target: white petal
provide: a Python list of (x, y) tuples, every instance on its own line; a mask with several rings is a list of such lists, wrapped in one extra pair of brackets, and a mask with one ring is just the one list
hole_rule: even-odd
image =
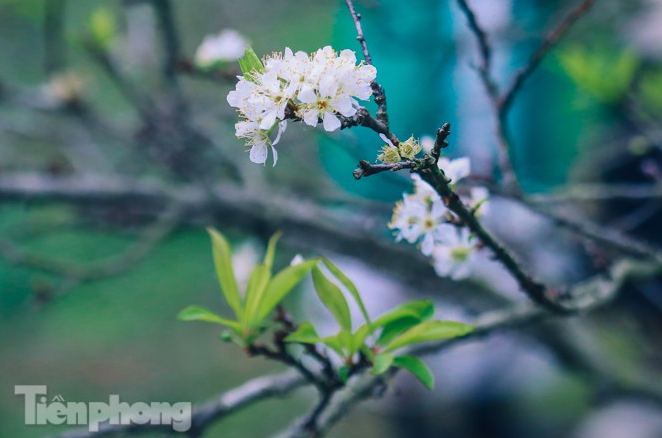
[(273, 156), (273, 166), (274, 168), (277, 163), (278, 159), (278, 153), (276, 148), (272, 145), (271, 150), (272, 148)]
[(263, 130), (269, 130), (273, 126), (276, 121), (277, 114), (278, 110), (279, 109), (275, 108), (264, 114), (262, 120), (259, 125), (259, 128)]
[(318, 112), (315, 110), (309, 110), (304, 112), (303, 117), (303, 121), (308, 125), (313, 127), (317, 126), (318, 120)]
[(261, 144), (259, 145), (254, 145), (251, 149), (249, 155), (250, 160), (255, 163), (262, 164), (266, 163), (268, 155), (268, 146), (265, 144)]
[(421, 251), (424, 255), (429, 256), (431, 255), (434, 248), (434, 238), (432, 234), (433, 233), (426, 233), (424, 238), (421, 244)]
[[(382, 140), (386, 142), (386, 144), (387, 144), (392, 147), (396, 147), (394, 145), (388, 138), (385, 134), (379, 134), (379, 135), (382, 139)], [(418, 175), (414, 174), (412, 174), (412, 178), (413, 176), (417, 176), (418, 178)]]
[(341, 121), (334, 114), (330, 113), (326, 113), (324, 114), (323, 123), (324, 129), (328, 132), (334, 131), (341, 127)]
[(333, 108), (342, 115), (346, 117), (350, 117), (354, 115), (357, 111), (352, 105), (352, 99), (348, 96), (339, 99), (335, 99), (332, 103)]
[(470, 163), (470, 159), (467, 157), (463, 157), (451, 161), (448, 168), (449, 176), (453, 181), (453, 183), (456, 183), (470, 174), (470, 170), (471, 168)]
[(317, 96), (313, 88), (308, 84), (304, 84), (301, 89), (298, 95), (298, 99), (305, 104), (311, 104), (317, 102)]

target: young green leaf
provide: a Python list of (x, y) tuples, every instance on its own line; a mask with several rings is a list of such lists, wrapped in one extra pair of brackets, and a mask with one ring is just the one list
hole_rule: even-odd
[(342, 329), (351, 332), (351, 316), (348, 304), (341, 290), (325, 276), (319, 268), (315, 267), (312, 270), (312, 276), (315, 289), (321, 301), (334, 316)]
[(294, 333), (292, 333), (285, 338), (285, 342), (290, 342), (312, 344), (323, 342), (323, 341), (318, 335), (311, 323), (306, 321), (302, 323)]
[(248, 75), (251, 71), (255, 70), (259, 73), (264, 72), (264, 66), (259, 58), (250, 46), (245, 50), (243, 59), (240, 59), (240, 66), (242, 70), (243, 75)]
[(371, 369), (371, 374), (375, 375), (379, 375), (387, 371), (390, 367), (394, 361), (394, 357), (389, 353), (382, 353), (375, 356), (372, 371)]
[(358, 305), (363, 316), (366, 322), (370, 323), (370, 318), (367, 311), (359, 292), (357, 288), (351, 280), (334, 264), (330, 260), (326, 258), (322, 257), (321, 259), (327, 268), (341, 283), (350, 293), (353, 297)]
[[(321, 340), (323, 344), (335, 351), (338, 355), (343, 358), (347, 356), (347, 351), (351, 343), (351, 333), (348, 333), (346, 330), (341, 330), (338, 334), (331, 336), (326, 337)], [(349, 338), (347, 335), (349, 334)]]
[(196, 306), (190, 306), (180, 311), (177, 317), (179, 320), (186, 321), (202, 321), (220, 324), (239, 332), (240, 330), (240, 325), (238, 322), (223, 318), (211, 311), (202, 307)]
[(265, 319), (271, 312), (285, 297), (305, 276), (319, 261), (315, 259), (313, 260), (308, 260), (287, 268), (280, 272), (271, 280), (267, 286), (263, 297), (258, 304), (257, 319), (261, 321)]
[(370, 325), (366, 323), (357, 329), (357, 331), (352, 335), (352, 339), (351, 344), (349, 351), (350, 355), (352, 355), (359, 351), (364, 345), (365, 340), (370, 333)]
[(274, 263), (276, 245), (282, 234), (281, 232), (275, 232), (269, 240), (265, 254), (264, 260), (263, 264), (271, 271), (273, 268), (273, 261)]
[(253, 270), (248, 283), (246, 291), (245, 310), (244, 320), (247, 327), (251, 329), (259, 327), (263, 320), (258, 317), (258, 309), (261, 301), (263, 300), (267, 286), (271, 277), (270, 269), (264, 265), (258, 265)]
[(227, 302), (233, 310), (240, 321), (243, 313), (241, 299), (237, 286), (232, 264), (232, 255), (230, 247), (227, 241), (223, 235), (214, 229), (208, 228), (207, 230), (210, 235), (212, 241), (213, 255), (215, 268), (222, 292)]
[(463, 323), (452, 321), (426, 321), (415, 326), (405, 332), (387, 345), (385, 351), (391, 352), (395, 350), (409, 345), (423, 342), (434, 341), (458, 337), (465, 335), (473, 330), (472, 326)]
[(412, 317), (405, 317), (391, 321), (385, 325), (384, 325), (377, 340), (377, 344), (382, 346), (387, 345), (398, 336), (421, 322), (419, 319)]
[(431, 390), (434, 388), (434, 376), (425, 363), (415, 356), (407, 355), (396, 357), (393, 361), (393, 366), (405, 369), (411, 373), (426, 387)]
[(384, 326), (399, 319), (408, 318), (413, 318), (418, 321), (423, 321), (428, 319), (434, 315), (434, 306), (431, 300), (417, 300), (400, 305), (376, 319), (372, 324), (373, 329)]

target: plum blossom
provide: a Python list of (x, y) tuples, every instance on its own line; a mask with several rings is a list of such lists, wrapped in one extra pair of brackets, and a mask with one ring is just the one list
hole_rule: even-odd
[(419, 179), (421, 189), (412, 194), (405, 194), (402, 201), (398, 202), (395, 207), (392, 220), (389, 224), (390, 229), (396, 230), (396, 241), (405, 240), (412, 244), (420, 241), (421, 252), (425, 255), (431, 254), (435, 244), (439, 242), (442, 236), (439, 232), (440, 228), (445, 222), (446, 208), (437, 194), (423, 181)]
[(309, 55), (301, 51), (294, 53), (289, 47), (282, 53), (275, 53), (259, 61), (253, 58), (259, 67), (243, 72), (234, 90), (230, 91), (227, 97), (228, 103), (238, 111), (243, 120), (236, 124), (236, 136), (247, 139), (246, 145), (251, 147), (250, 161), (262, 164), (266, 162), (269, 146), (274, 154), (274, 166), (277, 158), (275, 146), (285, 128), (286, 118), (291, 115), (297, 117), (310, 126), (316, 126), (320, 121), (326, 131), (334, 131), (340, 128), (342, 123), (340, 117), (350, 117), (356, 113), (359, 100), (368, 100), (372, 93), (371, 84), (377, 75), (374, 66), (357, 63), (355, 53), (347, 49), (339, 53), (327, 46)]
[[(423, 255), (430, 256), (437, 275), (457, 280), (470, 277), (477, 250), (475, 243), (471, 241), (471, 235), (468, 229), (459, 225), (458, 218), (445, 206), (443, 201), (436, 191), (417, 174), (412, 174), (414, 189), (413, 193), (404, 193), (402, 201), (397, 203), (389, 226), (395, 233), (396, 241), (405, 240), (410, 243), (418, 244)], [(455, 183), (467, 177), (470, 171), (470, 161), (467, 157), (453, 160), (442, 158), (438, 163), (448, 178)], [(467, 196), (463, 196), (463, 202), (478, 215), (484, 213), (487, 207), (486, 200), (489, 194), (485, 188), (473, 187)], [(384, 150), (395, 147), (388, 140)], [(402, 142), (397, 149), (402, 156)]]
[(468, 228), (459, 228), (449, 225), (442, 225), (443, 229), (437, 232), (443, 235), (443, 244), (436, 245), (432, 252), (433, 265), (436, 273), (442, 277), (449, 277), (455, 280), (459, 280), (464, 279), (470, 276), (476, 256), (476, 250), (475, 246), (471, 241), (471, 236)]
[(438, 160), (438, 166), (444, 173), (447, 178), (450, 179), (453, 184), (455, 184), (469, 175), (471, 171), (470, 159), (467, 157), (463, 157), (451, 160), (447, 158), (443, 157)]
[(245, 50), (248, 45), (248, 41), (238, 32), (232, 29), (226, 29), (215, 35), (207, 35), (197, 50), (194, 57), (195, 64), (204, 68), (211, 67), (220, 62), (233, 62), (239, 59), (243, 55)]

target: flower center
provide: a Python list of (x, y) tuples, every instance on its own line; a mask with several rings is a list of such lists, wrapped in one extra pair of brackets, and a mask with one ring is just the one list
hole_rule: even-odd
[(471, 251), (472, 250), (468, 247), (462, 246), (456, 246), (458, 247), (453, 247), (450, 252), (451, 258), (456, 261), (461, 262), (463, 262), (467, 260)]

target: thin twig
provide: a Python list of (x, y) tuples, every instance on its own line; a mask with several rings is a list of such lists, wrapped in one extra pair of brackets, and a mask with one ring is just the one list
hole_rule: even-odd
[(525, 82), (537, 68), (540, 63), (545, 57), (558, 43), (562, 39), (573, 24), (588, 12), (597, 0), (583, 0), (580, 4), (570, 11), (560, 23), (546, 35), (539, 47), (532, 55), (527, 64), (520, 69), (513, 77), (511, 84), (502, 95), (499, 105), (500, 112), (507, 112), (511, 106), (514, 99)]
[(365, 61), (367, 65), (372, 65), (372, 61), (367, 45), (363, 32), (361, 24), (361, 14), (358, 14), (355, 10), (352, 0), (344, 0), (351, 14), (358, 34), (357, 39), (361, 45)]

